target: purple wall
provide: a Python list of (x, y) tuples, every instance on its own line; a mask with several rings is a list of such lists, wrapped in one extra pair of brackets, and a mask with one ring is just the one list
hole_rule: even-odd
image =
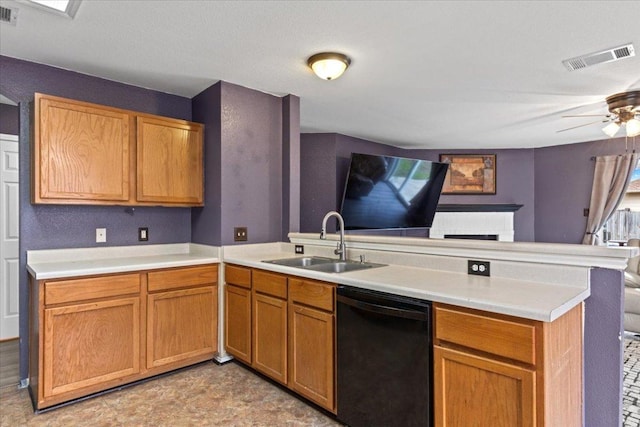
[(20, 249), (20, 271), (24, 272), (20, 278), (20, 376), (25, 379), (28, 374), (27, 358), (28, 354), (28, 277), (26, 271), (26, 251), (38, 249), (105, 246), (95, 243), (95, 227), (107, 227), (107, 246), (140, 244), (137, 240), (137, 228), (141, 226), (149, 227), (149, 244), (190, 242), (190, 208), (136, 208), (133, 216), (125, 213), (123, 207), (32, 205), (30, 201), (30, 110), (35, 92), (39, 92), (149, 113), (191, 120), (191, 103), (188, 99), (84, 75), (52, 67), (0, 56), (0, 93), (19, 103), (20, 109)]
[(282, 144), (282, 178), (283, 182), (282, 207), (281, 241), (289, 241), (287, 236), (289, 232), (296, 232), (300, 230), (300, 99), (292, 95), (288, 95), (282, 99), (282, 116), (283, 124), (282, 135), (283, 139)]
[(584, 336), (584, 393), (585, 427), (618, 427), (622, 425), (621, 415), (622, 411), (622, 393), (623, 343), (620, 339), (623, 329), (623, 289), (624, 285), (623, 272), (606, 269), (592, 269), (590, 277), (591, 285), (591, 296), (585, 301)]
[[(299, 104), (297, 98), (281, 98), (225, 82), (220, 82), (195, 97), (193, 101), (194, 119), (212, 127), (215, 133), (205, 132), (205, 170), (207, 170), (206, 207), (192, 210), (192, 242), (215, 245), (233, 245), (233, 227), (248, 226), (248, 243), (256, 243), (280, 241), (287, 231), (283, 230), (283, 219), (296, 225), (298, 197), (293, 186), (290, 190), (284, 179), (297, 181), (298, 153)], [(283, 112), (291, 115), (283, 120)], [(283, 215), (283, 207), (291, 211)], [(289, 159), (285, 165), (283, 155)], [(283, 138), (284, 130), (288, 134)], [(287, 206), (292, 201), (293, 207)]]
[[(376, 154), (397, 155), (399, 149), (393, 147), (335, 133), (301, 134), (300, 167), (300, 185), (301, 189), (300, 202), (300, 232), (320, 232), (323, 217), (328, 211), (339, 210), (346, 177), (348, 170), (351, 152), (360, 152)], [(335, 226), (333, 220), (328, 226), (329, 230), (333, 230)]]
[(282, 102), (281, 98), (239, 86), (223, 82), (222, 87), (222, 183), (221, 245), (233, 244), (233, 228), (239, 226), (248, 226), (248, 243), (257, 243), (281, 240), (282, 192)]
[[(313, 191), (303, 191), (301, 202), (301, 230), (307, 232), (318, 231), (323, 217), (326, 212), (340, 207), (345, 178), (348, 172), (350, 154), (354, 152), (412, 157), (439, 162), (439, 153), (480, 153), (497, 154), (497, 174), (496, 195), (441, 196), (440, 203), (479, 204), (488, 204), (511, 203), (524, 205), (514, 214), (515, 230), (515, 241), (534, 241), (535, 236), (534, 223), (534, 149), (493, 150), (408, 150), (338, 134), (303, 134), (301, 138), (302, 144), (301, 155), (302, 189), (313, 188)], [(327, 174), (328, 170), (335, 170), (335, 179), (333, 174)]]
[(535, 240), (540, 242), (581, 243), (585, 231), (587, 218), (583, 214), (583, 209), (589, 207), (595, 164), (590, 157), (603, 155), (620, 154), (625, 152), (625, 138), (612, 139), (576, 144), (539, 148), (535, 150), (534, 162), (535, 168)]
[(524, 206), (514, 213), (514, 241), (535, 241), (534, 219), (535, 209), (534, 182), (534, 149), (489, 149), (487, 150), (407, 150), (412, 155), (434, 161), (439, 161), (440, 153), (455, 154), (496, 154), (496, 195), (442, 195), (439, 203), (448, 204), (520, 204)]
[(220, 245), (221, 237), (220, 222), (222, 207), (221, 180), (221, 132), (221, 93), (222, 81), (199, 93), (192, 101), (193, 120), (205, 124), (204, 145), (205, 183), (204, 191), (205, 206), (197, 208), (192, 208), (191, 227), (191, 241), (195, 243), (214, 245)]
[(18, 106), (16, 106), (5, 104), (0, 104), (0, 133), (5, 134), (14, 135), (18, 135), (19, 131), (19, 110)]

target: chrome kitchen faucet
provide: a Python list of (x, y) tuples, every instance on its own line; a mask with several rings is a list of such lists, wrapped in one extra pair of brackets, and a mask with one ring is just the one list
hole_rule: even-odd
[(346, 252), (346, 248), (344, 236), (344, 222), (342, 216), (338, 212), (334, 211), (329, 211), (325, 216), (322, 222), (322, 226), (320, 235), (320, 239), (326, 239), (326, 225), (327, 221), (331, 216), (335, 216), (338, 220), (340, 232), (340, 240), (334, 252), (335, 254), (340, 256), (341, 261), (347, 261)]

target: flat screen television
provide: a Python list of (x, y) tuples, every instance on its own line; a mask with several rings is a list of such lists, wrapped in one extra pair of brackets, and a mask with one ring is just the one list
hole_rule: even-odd
[(352, 153), (341, 206), (341, 213), (347, 230), (372, 229), (425, 228), (431, 227), (449, 164), (416, 159), (389, 156)]

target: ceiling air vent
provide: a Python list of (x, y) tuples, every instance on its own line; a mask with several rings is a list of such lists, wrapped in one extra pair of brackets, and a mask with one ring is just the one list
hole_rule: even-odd
[(602, 63), (616, 61), (628, 57), (635, 56), (635, 51), (632, 42), (624, 45), (593, 53), (561, 61), (569, 71), (585, 68), (594, 65)]
[(18, 9), (16, 8), (11, 8), (3, 6), (0, 6), (0, 22), (5, 23), (12, 25), (16, 25), (18, 13)]

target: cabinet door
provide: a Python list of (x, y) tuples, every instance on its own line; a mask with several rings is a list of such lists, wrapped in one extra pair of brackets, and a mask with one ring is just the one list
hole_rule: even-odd
[(289, 308), (289, 349), (290, 353), (289, 362), (289, 386), (295, 391), (331, 411), (335, 411), (335, 397), (334, 393), (335, 373), (334, 342), (334, 316), (330, 313), (292, 303)]
[(253, 367), (263, 373), (283, 384), (287, 384), (287, 301), (262, 294), (256, 292), (253, 296)]
[(170, 364), (197, 357), (205, 359), (213, 356), (216, 349), (217, 335), (217, 320), (216, 286), (205, 287), (149, 294), (147, 310), (147, 367), (151, 368)]
[(70, 306), (44, 309), (44, 343), (43, 390), (45, 398), (91, 386), (107, 381), (126, 377), (140, 373), (140, 298), (124, 298)]
[(34, 203), (112, 204), (129, 201), (130, 175), (130, 135), (131, 117), (126, 111), (36, 94), (32, 178), (32, 198)]
[(252, 360), (251, 343), (251, 290), (232, 285), (226, 284), (225, 289), (225, 347), (227, 352), (236, 358), (250, 365)]
[(142, 116), (137, 118), (137, 200), (141, 202), (153, 202), (183, 205), (203, 205), (203, 127), (199, 124), (178, 120)]
[(434, 346), (434, 394), (435, 426), (440, 427), (462, 426), (469, 427), (477, 426), (532, 427), (536, 425), (535, 410), (535, 373), (531, 370), (446, 348)]

